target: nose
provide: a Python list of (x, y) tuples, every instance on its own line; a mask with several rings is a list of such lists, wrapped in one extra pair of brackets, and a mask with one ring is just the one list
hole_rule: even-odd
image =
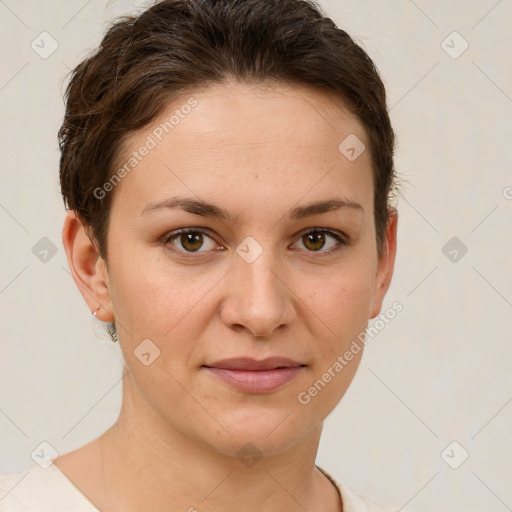
[(222, 304), (221, 316), (224, 324), (230, 328), (240, 332), (247, 329), (253, 336), (264, 337), (269, 336), (278, 329), (282, 329), (291, 324), (295, 314), (293, 299), (294, 295), (289, 284), (270, 255), (270, 251), (264, 251), (254, 262), (248, 263), (236, 255), (231, 271), (226, 275), (226, 296)]

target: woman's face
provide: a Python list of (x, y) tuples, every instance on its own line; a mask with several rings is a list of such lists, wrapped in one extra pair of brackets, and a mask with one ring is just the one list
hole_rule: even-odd
[[(391, 277), (394, 255), (395, 217), (387, 231), (391, 242), (380, 261), (377, 256), (374, 220), (372, 171), (368, 141), (362, 125), (329, 96), (307, 89), (277, 85), (267, 88), (231, 83), (210, 87), (175, 100), (155, 122), (128, 138), (119, 166), (121, 181), (114, 187), (108, 239), (108, 275), (106, 279), (110, 302), (104, 304), (115, 316), (121, 349), (139, 394), (169, 429), (224, 453), (235, 453), (249, 441), (262, 452), (275, 453), (291, 445), (319, 427), (347, 390), (363, 354), (354, 344), (370, 319), (378, 314)], [(234, 358), (251, 358), (258, 361), (275, 357), (286, 358), (301, 366), (286, 370), (235, 370), (218, 361)], [(320, 379), (316, 394), (309, 389)], [(350, 361), (343, 355), (352, 352)]]

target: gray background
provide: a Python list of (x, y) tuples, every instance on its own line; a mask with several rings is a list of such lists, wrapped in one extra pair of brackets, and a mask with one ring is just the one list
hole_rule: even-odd
[[(324, 0), (320, 5), (365, 48), (377, 64), (387, 88), (392, 119), (398, 138), (396, 165), (403, 182), (399, 205), (399, 246), (395, 275), (383, 309), (398, 300), (405, 309), (370, 342), (358, 373), (345, 398), (326, 421), (317, 462), (341, 481), (374, 498), (413, 511), (464, 512), (512, 510), (510, 423), (512, 419), (512, 321), (512, 180), (510, 148), (512, 139), (511, 1), (413, 0)], [(65, 76), (99, 42), (109, 20), (143, 3), (89, 0), (0, 0), (0, 100), (2, 153), (0, 203), (2, 249), (0, 271), (0, 473), (18, 472), (34, 462), (30, 456), (44, 440), (63, 454), (102, 434), (116, 419), (121, 403), (121, 356), (119, 347), (103, 339), (70, 275), (60, 236), (65, 213), (58, 187), (58, 151), (56, 134), (62, 120)], [(55, 247), (56, 254), (40, 252), (49, 245), (46, 236)]]

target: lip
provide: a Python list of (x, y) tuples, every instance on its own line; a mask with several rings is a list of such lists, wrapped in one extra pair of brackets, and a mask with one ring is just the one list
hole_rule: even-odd
[(202, 366), (208, 371), (225, 382), (239, 390), (248, 393), (256, 394), (269, 393), (275, 391), (293, 380), (303, 369), (306, 365), (297, 362), (287, 358), (279, 357), (273, 357), (262, 360), (257, 360), (250, 358), (243, 357), (222, 360)]
[(302, 364), (287, 358), (277, 356), (259, 360), (247, 357), (240, 357), (221, 360), (205, 365), (204, 366), (212, 368), (219, 368), (233, 370), (250, 370), (254, 371), (261, 370), (271, 370), (279, 368), (284, 368), (306, 366)]

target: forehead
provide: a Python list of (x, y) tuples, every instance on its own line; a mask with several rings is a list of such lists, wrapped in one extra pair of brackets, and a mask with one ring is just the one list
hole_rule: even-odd
[[(126, 139), (116, 168), (126, 167), (125, 176), (116, 187), (115, 196), (123, 195), (135, 202), (150, 198), (154, 200), (163, 199), (177, 187), (200, 196), (210, 196), (214, 191), (248, 193), (255, 197), (259, 192), (269, 194), (287, 190), (292, 194), (305, 194), (308, 190), (330, 190), (334, 185), (341, 186), (340, 192), (360, 202), (364, 200), (360, 195), (372, 195), (372, 181), (369, 151), (364, 151), (356, 160), (350, 161), (339, 148), (348, 137), (355, 137), (368, 148), (368, 142), (364, 127), (337, 96), (315, 89), (287, 84), (253, 84), (226, 82), (187, 92), (175, 97), (155, 120)], [(151, 149), (142, 151), (145, 146)]]
[(167, 108), (150, 126), (156, 127), (170, 120), (173, 113), (182, 110), (189, 110), (186, 106), (194, 97), (195, 105), (191, 111), (184, 116), (190, 119), (186, 124), (192, 129), (220, 140), (223, 134), (229, 135), (229, 141), (251, 142), (248, 138), (258, 137), (259, 141), (264, 142), (293, 140), (293, 136), (300, 135), (302, 141), (317, 145), (332, 143), (331, 139), (357, 132), (362, 139), (366, 138), (364, 127), (358, 119), (352, 115), (343, 100), (334, 93), (304, 86), (274, 82), (258, 83), (247, 83), (230, 80), (220, 84), (212, 85), (182, 93), (169, 104)]

